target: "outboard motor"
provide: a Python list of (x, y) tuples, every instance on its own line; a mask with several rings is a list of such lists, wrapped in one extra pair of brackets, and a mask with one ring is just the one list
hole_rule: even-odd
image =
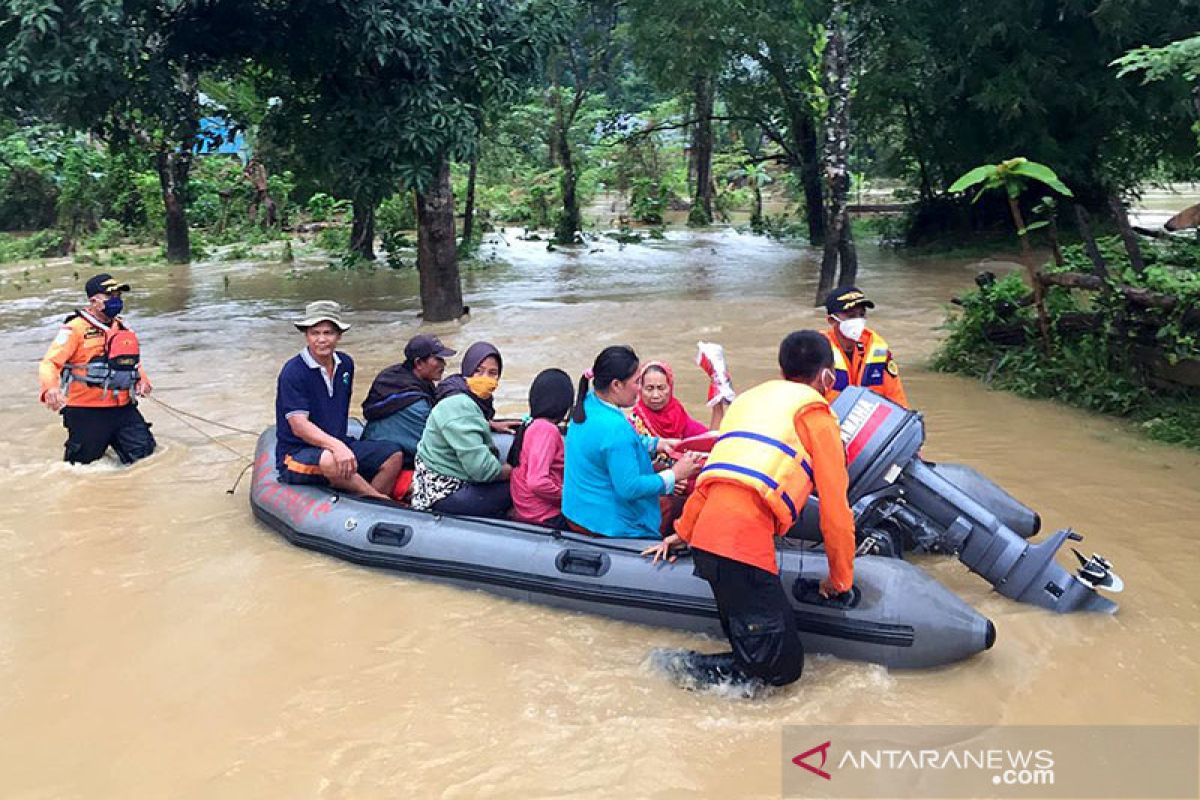
[[(860, 535), (860, 552), (898, 553), (906, 549), (951, 553), (1007, 597), (1064, 613), (1081, 610), (1116, 612), (1117, 604), (1097, 593), (1097, 587), (1119, 592), (1123, 584), (1108, 561), (1098, 554), (1087, 560), (1076, 550), (1082, 568), (1074, 575), (1058, 564), (1054, 556), (1067, 540), (1082, 541), (1082, 536), (1069, 529), (1060, 530), (1038, 544), (1024, 541), (1040, 529), (1040, 517), (973, 469), (958, 465), (929, 463), (916, 456), (925, 438), (921, 413), (904, 409), (868, 389), (848, 386), (832, 404), (839, 419), (849, 467), (849, 497)], [(808, 539), (819, 537), (816, 499), (811, 501), (793, 535)]]

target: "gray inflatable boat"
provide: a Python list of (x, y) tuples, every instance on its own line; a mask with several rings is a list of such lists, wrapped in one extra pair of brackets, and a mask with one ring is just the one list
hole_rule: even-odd
[[(255, 515), (294, 544), (357, 563), (527, 601), (639, 623), (723, 636), (708, 583), (693, 575), (691, 562), (685, 555), (673, 564), (653, 565), (638, 552), (648, 544), (645, 540), (601, 539), (524, 524), (416, 511), (400, 505), (348, 497), (328, 488), (281, 484), (275, 466), (274, 428), (261, 434), (256, 453), (250, 502)], [(817, 543), (785, 540), (779, 554), (782, 581), (787, 589), (806, 651), (903, 668), (931, 667), (959, 661), (991, 647), (997, 634), (992, 623), (923, 571), (901, 559), (866, 555), (855, 560), (855, 587), (846, 603), (824, 600), (817, 591), (818, 581), (827, 575), (826, 558)]]

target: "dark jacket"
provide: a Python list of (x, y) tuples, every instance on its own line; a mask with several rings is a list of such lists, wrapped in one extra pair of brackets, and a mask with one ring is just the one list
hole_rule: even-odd
[(422, 400), (427, 401), (431, 406), (435, 401), (435, 386), (431, 381), (423, 380), (415, 375), (412, 369), (404, 364), (396, 364), (385, 369), (376, 377), (362, 406), (365, 419), (369, 421), (379, 420), (396, 413)]

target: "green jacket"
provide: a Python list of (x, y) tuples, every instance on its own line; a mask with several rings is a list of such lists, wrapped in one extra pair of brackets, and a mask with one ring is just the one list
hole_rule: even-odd
[(488, 422), (479, 406), (467, 394), (457, 394), (438, 402), (429, 415), (424, 432), (417, 448), (417, 455), (429, 469), (437, 473), (476, 483), (493, 482), (501, 476), (502, 468)]

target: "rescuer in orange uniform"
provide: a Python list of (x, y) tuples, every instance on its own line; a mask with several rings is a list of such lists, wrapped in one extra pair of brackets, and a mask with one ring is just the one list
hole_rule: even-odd
[(129, 464), (151, 454), (157, 446), (148, 424), (137, 409), (137, 398), (150, 394), (151, 385), (142, 365), (137, 337), (118, 316), (123, 308), (122, 294), (131, 288), (103, 273), (89, 279), (84, 287), (90, 303), (67, 317), (39, 366), (40, 401), (51, 410), (61, 413), (68, 436), (65, 446), (65, 461), (86, 464), (99, 459), (111, 445), (123, 463)]
[(836, 380), (832, 390), (825, 395), (830, 403), (849, 385), (865, 386), (904, 408), (908, 408), (908, 402), (898, 369), (887, 343), (878, 333), (866, 327), (866, 311), (876, 306), (857, 287), (837, 287), (826, 298), (827, 319), (830, 327), (824, 332), (834, 349)]
[(829, 567), (828, 577), (821, 581), (820, 592), (825, 597), (838, 597), (852, 588), (855, 541), (854, 519), (847, 500), (848, 475), (838, 422), (823, 395), (834, 382), (833, 357), (828, 341), (817, 331), (797, 331), (784, 338), (779, 351), (781, 379), (771, 380), (742, 393), (727, 410), (716, 443), (676, 526), (676, 533), (644, 552), (656, 561), (681, 541), (691, 544), (695, 573), (710, 583), (732, 652), (706, 656), (689, 651), (665, 665), (682, 678), (705, 684), (727, 681), (784, 685), (799, 679), (803, 668), (803, 650), (790, 603), (778, 577), (775, 540), (793, 526), (811, 491), (820, 494), (820, 521)]

